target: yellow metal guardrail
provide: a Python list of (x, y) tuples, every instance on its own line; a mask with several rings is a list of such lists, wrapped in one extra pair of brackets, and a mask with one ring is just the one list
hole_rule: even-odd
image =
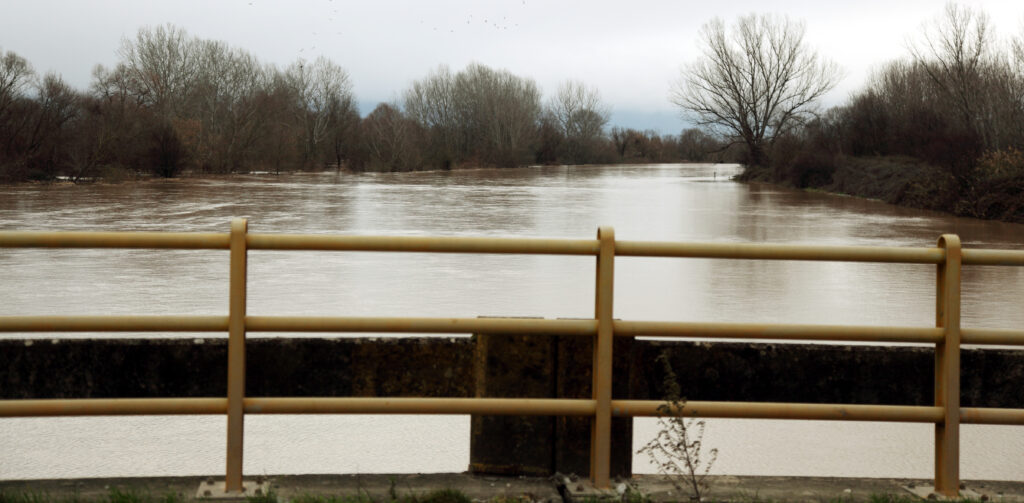
[[(0, 417), (115, 415), (226, 414), (228, 419), (225, 491), (242, 491), (243, 422), (244, 414), (462, 414), (591, 416), (593, 420), (590, 476), (598, 487), (609, 486), (611, 417), (659, 416), (660, 401), (611, 399), (613, 336), (647, 336), (877, 342), (935, 343), (935, 400), (932, 406), (719, 402), (687, 401), (682, 415), (708, 417), (917, 422), (935, 424), (935, 488), (944, 495), (957, 495), (959, 483), (959, 425), (963, 423), (1024, 425), (1024, 409), (960, 408), (960, 344), (1024, 346), (1023, 330), (968, 329), (960, 327), (960, 274), (962, 265), (1024, 266), (1024, 250), (962, 250), (958, 236), (942, 235), (936, 248), (914, 248), (615, 241), (612, 228), (600, 227), (596, 240), (249, 234), (245, 219), (235, 219), (229, 233), (38, 232), (0, 232), (0, 247), (222, 249), (230, 251), (230, 295), (228, 316), (0, 316), (0, 332), (136, 331), (229, 332), (227, 398), (0, 400)], [(585, 255), (597, 257), (594, 319), (576, 320), (498, 318), (300, 317), (246, 315), (247, 254), (249, 250), (292, 250)], [(393, 332), (546, 334), (596, 337), (592, 399), (406, 398), (245, 398), (245, 332)], [(937, 265), (936, 320), (935, 327), (902, 327), (625, 321), (612, 319), (615, 256), (838, 261), (931, 264)]]

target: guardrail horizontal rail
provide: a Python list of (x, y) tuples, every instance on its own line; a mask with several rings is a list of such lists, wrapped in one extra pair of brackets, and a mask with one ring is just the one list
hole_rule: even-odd
[(519, 318), (400, 318), (378, 317), (298, 317), (276, 316), (246, 316), (246, 330), (253, 332), (411, 332), (434, 333), (483, 333), (506, 334), (512, 333), (592, 336), (596, 334), (597, 324), (594, 319), (562, 320)]
[[(244, 399), (245, 412), (253, 414), (414, 414), (554, 415), (587, 416), (594, 414), (594, 400), (584, 399), (433, 398), (293, 397), (251, 397)], [(681, 415), (691, 417), (827, 420), (848, 420), (902, 422), (937, 422), (941, 420), (941, 406), (908, 406), (690, 401), (685, 404)], [(225, 414), (227, 406), (227, 398), (122, 398), (116, 399), (41, 399), (0, 401), (0, 417), (103, 416), (139, 415), (196, 415)], [(960, 408), (963, 424), (1024, 425), (1024, 409), (986, 408)], [(642, 400), (612, 400), (612, 406), (615, 416), (644, 417), (659, 417), (664, 415), (661, 408), (666, 402)]]
[[(278, 250), (394, 251), (402, 252), (597, 255), (598, 240), (477, 237), (361, 236), (300, 234), (246, 234), (249, 249)], [(944, 262), (944, 250), (937, 248), (833, 246), (744, 243), (702, 243), (635, 241), (616, 241), (616, 254), (622, 256), (713, 258), (782, 260), (880, 262), (938, 264)], [(229, 233), (153, 232), (0, 231), (0, 247), (86, 248), (195, 249), (229, 249)], [(963, 249), (963, 265), (987, 265), (1024, 266), (1024, 250)]]
[(228, 316), (140, 316), (130, 315), (128, 316), (0, 316), (0, 332), (170, 332), (226, 332), (228, 328)]
[[(594, 413), (594, 401), (586, 399), (433, 398), (413, 398), (311, 397), (305, 398), (251, 397), (244, 399), (245, 412), (255, 414), (427, 414), (552, 415), (588, 416)], [(937, 422), (941, 420), (941, 407), (927, 406), (909, 406), (689, 401), (684, 406), (682, 415), (689, 417), (878, 421), (899, 422)], [(227, 398), (131, 398), (125, 399), (41, 399), (0, 401), (0, 417), (101, 416), (139, 415), (194, 415), (225, 414), (227, 406)], [(961, 408), (962, 422), (969, 424), (1024, 425), (1024, 409), (984, 408)], [(613, 413), (618, 416), (643, 417), (658, 417), (664, 415), (661, 408), (666, 402), (641, 400), (612, 400)]]
[[(939, 406), (856, 405), (848, 404), (819, 404), (797, 403), (690, 401), (686, 401), (681, 416), (690, 417), (826, 420), (841, 420), (936, 423), (943, 418), (943, 408)], [(665, 401), (643, 400), (612, 400), (613, 413), (620, 416), (642, 417), (663, 416), (660, 408), (665, 406)]]
[[(595, 411), (595, 401), (587, 399), (502, 398), (445, 398), (383, 397), (249, 397), (243, 400), (244, 412), (254, 414), (427, 414), (456, 415), (461, 414), (591, 416)], [(227, 398), (137, 398), (133, 399), (42, 399), (0, 401), (0, 417), (92, 416), (225, 414), (227, 410)]]
[(996, 329), (966, 328), (961, 328), (961, 344), (986, 345), (1000, 345), (1015, 346), (1019, 345), (1024, 346), (1024, 331), (1018, 330)]
[(1018, 250), (969, 249), (962, 249), (962, 261), (963, 265), (983, 265), (1006, 266), (1024, 266), (1024, 251)]
[(580, 255), (595, 255), (598, 250), (598, 240), (467, 237), (364, 236), (325, 235), (256, 234), (247, 234), (246, 238), (248, 249), (277, 250), (361, 251), (398, 252), (463, 253), (532, 254)]
[(835, 246), (738, 243), (695, 243), (673, 242), (623, 241), (617, 241), (615, 245), (615, 254), (621, 256), (745, 259), (777, 260), (828, 261), (934, 264), (942, 263), (945, 259), (945, 251), (938, 248)]
[(500, 398), (412, 398), (400, 397), (384, 398), (378, 397), (368, 398), (354, 397), (332, 398), (317, 397), (303, 398), (267, 398), (253, 397), (244, 399), (246, 413), (280, 414), (333, 413), (358, 414), (473, 414), (496, 415), (553, 415), (592, 416), (595, 411), (595, 401), (587, 399)]
[(0, 231), (0, 248), (7, 247), (77, 248), (128, 248), (151, 249), (229, 249), (229, 233), (184, 233), (162, 232), (51, 232)]
[[(591, 319), (467, 318), (321, 317), (246, 316), (246, 329), (253, 332), (298, 332), (493, 333), (497, 334), (512, 333), (589, 336), (596, 334), (596, 322)], [(613, 324), (615, 336), (647, 336), (670, 337), (877, 342), (934, 343), (942, 340), (941, 328), (868, 326), (755, 324), (614, 320)], [(0, 332), (222, 332), (227, 330), (229, 317), (223, 316), (0, 316)], [(1024, 346), (1024, 331), (1015, 330), (962, 328), (962, 344)]]
[(942, 341), (943, 333), (942, 328), (916, 327), (855, 326), (831, 325), (762, 324), (744, 323), (663, 322), (653, 321), (627, 321), (615, 320), (613, 324), (616, 336), (649, 336), (703, 338), (729, 338), (752, 339), (879, 342), (934, 343)]
[(979, 424), (1006, 425), (1024, 425), (1024, 409), (994, 408), (960, 408), (961, 418), (962, 423)]
[(61, 416), (177, 415), (227, 414), (227, 398), (117, 398), (115, 399), (39, 399), (17, 400), (0, 400), (0, 417), (38, 417)]

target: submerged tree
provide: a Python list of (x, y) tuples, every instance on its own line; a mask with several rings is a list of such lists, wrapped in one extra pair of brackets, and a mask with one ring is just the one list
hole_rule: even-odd
[(745, 145), (748, 165), (764, 166), (768, 164), (770, 149), (777, 139), (812, 117), (816, 101), (837, 84), (840, 72), (835, 64), (821, 57), (804, 42), (805, 28), (804, 24), (773, 16), (755, 14), (740, 18), (729, 30), (719, 18), (703, 25), (701, 33), (703, 57), (686, 66), (681, 76), (673, 85), (671, 101), (692, 115), (697, 124), (709, 128)]

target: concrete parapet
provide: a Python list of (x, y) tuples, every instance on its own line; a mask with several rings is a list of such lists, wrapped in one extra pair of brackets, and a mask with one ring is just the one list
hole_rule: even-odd
[[(587, 398), (591, 397), (592, 339), (585, 337), (530, 335), (479, 335), (474, 337), (368, 338), (251, 338), (247, 344), (246, 392), (248, 396), (323, 396), (520, 397)], [(934, 351), (926, 347), (756, 343), (716, 343), (616, 338), (614, 347), (613, 398), (661, 399), (663, 371), (654, 358), (666, 351), (688, 400), (921, 405), (932, 404)], [(187, 339), (0, 339), (0, 399), (57, 398), (223, 397), (226, 392), (226, 338)], [(584, 476), (589, 470), (590, 418), (477, 416), (471, 422), (471, 468), (475, 473), (526, 474), (576, 473)], [(1024, 408), (1024, 350), (966, 349), (962, 353), (962, 406)], [(631, 473), (632, 422), (629, 418), (613, 420), (612, 476)]]
[[(705, 342), (644, 340), (635, 345), (630, 366), (631, 398), (655, 400), (664, 396), (662, 388), (664, 373), (660, 365), (653, 363), (659, 354), (667, 352), (685, 397), (690, 400), (866, 404), (871, 405), (932, 405), (934, 389), (934, 349), (925, 347), (729, 342)], [(965, 407), (995, 407), (1024, 408), (1024, 396), (1018, 391), (1024, 383), (1024, 351), (995, 349), (963, 349), (961, 360), (961, 404)]]

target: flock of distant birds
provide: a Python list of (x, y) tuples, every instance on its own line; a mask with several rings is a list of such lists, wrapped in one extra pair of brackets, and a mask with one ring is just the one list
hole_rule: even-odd
[[(518, 23), (509, 24), (507, 16), (502, 16), (501, 24), (500, 22), (483, 18), (481, 24), (492, 27), (496, 30), (506, 30), (518, 27)], [(334, 15), (338, 14), (338, 9), (332, 9), (332, 15), (328, 17), (328, 21), (334, 21)], [(470, 25), (474, 24), (473, 14), (469, 16), (465, 24)], [(256, 1), (249, 1), (247, 5), (253, 6)], [(451, 33), (456, 33), (456, 29), (452, 28), (448, 30)], [(308, 48), (312, 50), (316, 49), (317, 45), (313, 45)], [(305, 47), (298, 49), (300, 53), (304, 52), (306, 48)], [(432, 31), (436, 32), (439, 31), (439, 28), (435, 26)], [(315, 31), (311, 31), (313, 36), (317, 36), (319, 34)], [(334, 32), (338, 35), (342, 34), (341, 30)], [(420, 22), (421, 26), (426, 23), (422, 19)], [(526, 0), (522, 0), (522, 5), (526, 5)], [(333, 3), (334, 0), (327, 0)]]

